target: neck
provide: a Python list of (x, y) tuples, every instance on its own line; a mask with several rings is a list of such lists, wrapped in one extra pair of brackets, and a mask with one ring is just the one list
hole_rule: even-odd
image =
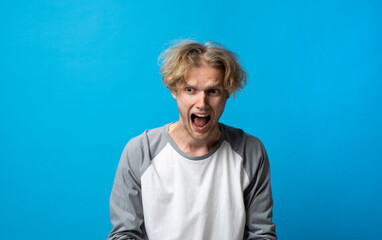
[(221, 132), (219, 126), (216, 126), (216, 129), (205, 139), (196, 139), (190, 136), (179, 121), (170, 125), (168, 131), (170, 135), (178, 147), (185, 153), (192, 156), (201, 156), (207, 154), (218, 142), (221, 136)]

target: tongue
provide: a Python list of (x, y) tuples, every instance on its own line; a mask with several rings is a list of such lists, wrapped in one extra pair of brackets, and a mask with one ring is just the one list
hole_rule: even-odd
[(198, 117), (196, 116), (194, 120), (194, 122), (198, 127), (202, 127), (206, 125), (208, 121), (207, 122), (207, 117)]

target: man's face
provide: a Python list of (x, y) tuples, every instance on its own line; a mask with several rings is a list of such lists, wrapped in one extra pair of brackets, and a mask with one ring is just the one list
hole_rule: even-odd
[(229, 96), (222, 85), (224, 74), (222, 70), (204, 65), (203, 66), (191, 68), (187, 73), (185, 77), (185, 86), (171, 93), (175, 99), (176, 99), (180, 116), (179, 121), (181, 125), (194, 140), (204, 140), (208, 141), (210, 136), (220, 133), (220, 130), (218, 126), (218, 121), (224, 110), (226, 102)]

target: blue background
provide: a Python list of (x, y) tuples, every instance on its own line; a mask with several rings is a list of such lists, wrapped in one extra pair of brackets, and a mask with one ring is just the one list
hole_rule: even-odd
[(0, 8), (0, 187), (0, 238), (5, 239), (105, 239), (110, 229), (108, 201), (121, 151), (128, 140), (147, 129), (157, 127), (178, 119), (176, 104), (167, 89), (162, 85), (157, 58), (172, 40), (182, 38), (218, 41), (238, 54), (249, 76), (249, 83), (240, 96), (229, 100), (221, 121), (229, 125), (239, 127), (260, 138), (266, 146), (271, 162), (274, 199), (274, 219), (280, 239), (311, 240), (334, 239), (380, 239), (382, 210), (381, 144), (382, 140), (381, 115), (382, 65), (382, 1), (297, 0), (287, 1), (94, 1), (36, 1), (3, 1)]

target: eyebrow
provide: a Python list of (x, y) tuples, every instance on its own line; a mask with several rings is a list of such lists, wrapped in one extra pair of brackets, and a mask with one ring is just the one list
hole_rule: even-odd
[[(220, 87), (224, 88), (222, 83), (216, 83), (210, 86), (207, 86), (207, 89), (215, 88)], [(189, 87), (196, 88), (196, 86), (191, 84), (187, 84), (187, 82), (184, 86), (185, 88)]]
[(210, 88), (223, 87), (223, 84), (221, 83), (217, 83), (209, 87)]

